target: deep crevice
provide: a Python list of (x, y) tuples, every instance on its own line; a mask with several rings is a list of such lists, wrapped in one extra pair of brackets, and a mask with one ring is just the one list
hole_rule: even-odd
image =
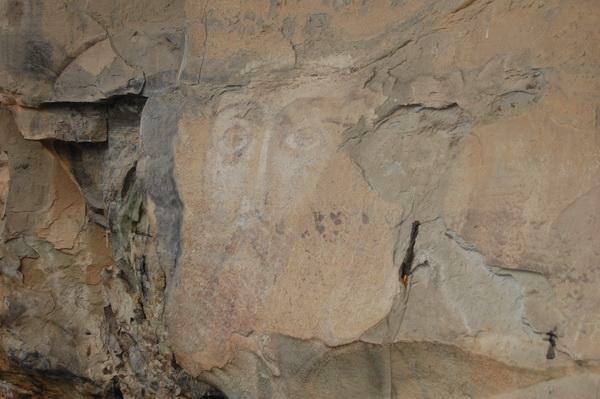
[(419, 230), (420, 222), (416, 219), (412, 224), (410, 237), (410, 241), (400, 268), (400, 279), (404, 286), (406, 287), (408, 283), (408, 279), (412, 271), (412, 265), (414, 261), (415, 253), (414, 249)]
[(547, 341), (548, 341), (549, 345), (546, 356), (546, 359), (551, 360), (555, 358), (555, 351), (557, 343), (558, 337), (556, 330), (556, 326), (555, 328), (545, 333), (547, 337), (543, 339)]
[(121, 391), (118, 377), (113, 377), (104, 394), (104, 398), (107, 399), (123, 399), (124, 397), (122, 391)]
[[(77, 375), (61, 366), (53, 368), (48, 367), (48, 360), (37, 352), (26, 354), (25, 359), (17, 359), (14, 355), (9, 353), (9, 367), (5, 370), (0, 370), (0, 397), (14, 398), (58, 398), (67, 397), (71, 391), (76, 391), (84, 397), (95, 398), (104, 398), (101, 386), (97, 383), (85, 377)], [(16, 394), (21, 396), (12, 396)]]
[(133, 165), (128, 171), (125, 176), (122, 186), (120, 195), (122, 200), (126, 197), (136, 178), (137, 160), (136, 160)]
[(185, 371), (177, 362), (175, 356), (171, 360), (171, 366), (174, 371), (176, 383), (185, 395), (193, 399), (228, 399), (224, 393), (210, 384), (192, 376)]
[(126, 102), (128, 100), (135, 101), (141, 98), (145, 100), (148, 98), (142, 94), (129, 93), (125, 94), (117, 94), (105, 97), (96, 101), (47, 101), (40, 103), (40, 105), (32, 108), (45, 108), (50, 107), (54, 108), (67, 107), (79, 107), (99, 105), (105, 105), (109, 107), (116, 105), (122, 102)]

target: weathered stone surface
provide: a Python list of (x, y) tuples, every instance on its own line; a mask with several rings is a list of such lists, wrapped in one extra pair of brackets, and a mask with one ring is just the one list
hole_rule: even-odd
[(41, 140), (54, 139), (64, 141), (87, 142), (102, 142), (107, 140), (107, 122), (106, 107), (102, 105), (98, 106), (48, 106), (41, 109), (35, 109), (16, 106), (12, 108), (15, 121), (24, 138), (34, 140)]
[(70, 2), (58, 7), (53, 2), (22, 0), (3, 0), (0, 5), (0, 24), (2, 31), (0, 47), (2, 53), (0, 78), (3, 102), (15, 102), (34, 105), (52, 98), (54, 81), (68, 65), (71, 60), (91, 46), (106, 37), (106, 31), (86, 13), (83, 5), (76, 2)]
[[(170, 337), (180, 355), (181, 364), (198, 371), (224, 365), (235, 350), (234, 338), (259, 330), (270, 330), (304, 339), (318, 338), (331, 345), (341, 345), (355, 340), (388, 311), (397, 285), (397, 271), (392, 262), (396, 226), (403, 209), (376, 196), (362, 177), (361, 171), (341, 149), (344, 128), (357, 122), (358, 112), (370, 99), (358, 95), (335, 80), (331, 82), (320, 80), (278, 90), (254, 87), (221, 96), (217, 104), (191, 105), (182, 116), (176, 146), (175, 171), (184, 208), (182, 232), (182, 251), (167, 312)], [(202, 306), (183, 298), (196, 298), (212, 305)], [(306, 117), (323, 111), (324, 119)], [(222, 330), (223, 334), (213, 335), (214, 328)], [(311, 265), (321, 265), (316, 271)]]
[(0, 181), (0, 395), (62, 396), (68, 386), (82, 396), (198, 398), (215, 386), (230, 398), (536, 398), (597, 397), (600, 376), (600, 323), (597, 316), (600, 257), (600, 130), (599, 77), (600, 4), (594, 0), (580, 0), (575, 7), (559, 0), (243, 1), (212, 2), (207, 0), (93, 1), (0, 0)]
[(56, 79), (54, 85), (55, 99), (59, 101), (75, 101), (90, 102), (105, 99), (116, 95), (131, 94), (138, 94), (141, 90), (144, 82), (143, 75), (129, 66), (114, 51), (109, 39), (104, 39), (87, 49), (68, 65)]
[(8, 162), (8, 157), (5, 151), (0, 154), (0, 220), (4, 220), (5, 208), (6, 204), (10, 185), (10, 172)]

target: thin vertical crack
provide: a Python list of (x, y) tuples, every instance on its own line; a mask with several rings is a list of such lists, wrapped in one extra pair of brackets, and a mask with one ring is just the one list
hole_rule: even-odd
[(419, 230), (420, 222), (416, 219), (412, 224), (410, 239), (410, 241), (400, 268), (400, 279), (405, 288), (407, 286), (409, 277), (411, 273), (412, 265), (414, 261), (415, 253), (414, 249)]

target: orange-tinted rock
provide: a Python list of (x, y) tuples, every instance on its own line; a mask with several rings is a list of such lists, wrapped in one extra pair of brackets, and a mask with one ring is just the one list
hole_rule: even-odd
[(600, 344), (597, 318), (600, 209), (599, 23), (600, 6), (596, 0), (582, 0), (574, 7), (559, 1), (310, 0), (265, 2), (174, 0), (69, 2), (62, 8), (50, 1), (11, 0), (0, 4), (0, 103), (0, 332), (0, 393), (27, 394), (39, 373), (61, 375), (59, 391), (43, 380), (50, 397), (68, 386), (115, 397), (193, 397), (207, 391), (207, 381), (232, 398), (594, 397), (597, 391)]

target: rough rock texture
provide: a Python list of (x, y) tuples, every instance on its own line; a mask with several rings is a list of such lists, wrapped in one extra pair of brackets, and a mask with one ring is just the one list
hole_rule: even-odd
[(0, 0), (0, 397), (203, 398), (596, 398), (600, 393), (600, 237), (600, 3), (595, 0), (359, 0), (237, 1), (178, 0)]

